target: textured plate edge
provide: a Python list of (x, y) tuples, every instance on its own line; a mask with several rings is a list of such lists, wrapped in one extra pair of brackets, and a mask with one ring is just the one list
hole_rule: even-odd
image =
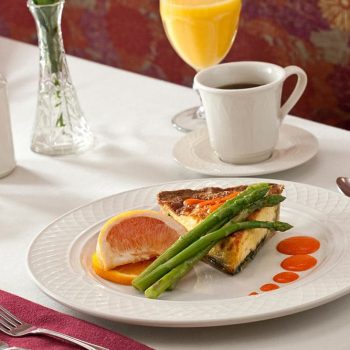
[[(223, 326), (228, 325), (242, 324), (283, 317), (311, 309), (323, 305), (340, 298), (350, 292), (350, 285), (338, 291), (317, 300), (312, 300), (301, 305), (285, 308), (282, 312), (278, 310), (276, 311), (262, 313), (258, 316), (252, 315), (246, 317), (234, 318), (227, 318), (219, 320), (190, 321), (166, 320), (153, 320), (142, 318), (133, 318), (116, 315), (112, 317), (105, 313), (92, 311), (87, 308), (77, 307), (66, 302), (52, 293), (34, 277), (29, 265), (30, 252), (33, 245), (39, 236), (51, 225), (67, 215), (79, 210), (90, 205), (122, 193), (132, 192), (157, 186), (164, 186), (184, 182), (206, 182), (229, 181), (228, 177), (220, 178), (203, 178), (180, 180), (158, 183), (115, 193), (109, 196), (102, 197), (91, 201), (83, 205), (73, 209), (65, 213), (51, 222), (33, 239), (28, 248), (26, 258), (26, 265), (28, 273), (37, 286), (47, 295), (59, 303), (79, 312), (82, 312), (97, 317), (113, 321), (117, 321), (129, 324), (157, 327), (164, 327), (175, 328), (182, 327), (186, 328), (207, 327)], [(329, 192), (345, 199), (342, 195), (337, 192), (317, 186), (313, 185), (297, 183), (292, 181), (250, 177), (252, 178), (242, 178), (242, 181), (257, 182), (273, 182), (294, 185), (304, 185), (319, 190)], [(232, 181), (239, 181), (239, 178), (232, 177)], [(272, 293), (268, 295), (273, 295), (273, 291)]]

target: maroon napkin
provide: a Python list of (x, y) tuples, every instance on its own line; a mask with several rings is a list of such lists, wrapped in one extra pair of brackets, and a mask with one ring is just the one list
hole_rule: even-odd
[[(150, 348), (126, 337), (90, 323), (59, 312), (50, 309), (6, 292), (0, 290), (0, 304), (20, 319), (33, 325), (57, 331), (80, 339), (98, 345), (105, 347), (111, 350), (145, 350)], [(24, 347), (33, 350), (42, 350), (46, 349), (55, 350), (64, 350), (83, 349), (76, 345), (72, 345), (60, 340), (55, 339), (42, 335), (30, 335), (19, 338), (9, 337), (0, 331), (0, 339), (6, 342), (12, 346)]]

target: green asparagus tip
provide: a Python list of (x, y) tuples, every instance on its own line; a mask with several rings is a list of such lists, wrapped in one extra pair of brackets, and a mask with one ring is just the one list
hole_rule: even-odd
[(260, 182), (262, 183), (257, 183), (249, 185), (247, 188), (248, 189), (252, 190), (264, 188), (269, 188), (269, 184), (267, 183)]
[(274, 222), (274, 229), (277, 231), (285, 232), (286, 231), (292, 228), (293, 228), (293, 226), (287, 223), (283, 222), (282, 222), (276, 221), (278, 222)]
[(265, 201), (264, 206), (271, 207), (277, 205), (286, 199), (287, 198), (281, 195), (270, 195), (266, 197), (265, 196)]

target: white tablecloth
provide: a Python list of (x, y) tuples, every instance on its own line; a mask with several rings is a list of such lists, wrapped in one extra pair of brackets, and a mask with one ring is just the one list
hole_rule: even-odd
[[(14, 142), (18, 167), (11, 175), (0, 180), (0, 288), (44, 305), (105, 326), (157, 349), (270, 349), (294, 349), (298, 347), (308, 349), (350, 349), (349, 321), (350, 317), (350, 295), (310, 311), (273, 320), (234, 326), (193, 329), (172, 329), (135, 326), (101, 320), (69, 309), (54, 301), (41, 292), (29, 276), (26, 269), (26, 257), (28, 246), (37, 234), (54, 219), (77, 206), (111, 194), (142, 186), (175, 180), (199, 178), (204, 176), (184, 169), (172, 159), (172, 146), (184, 135), (172, 128), (170, 122), (171, 116), (180, 110), (200, 103), (196, 94), (190, 89), (79, 59), (69, 57), (69, 64), (74, 83), (87, 118), (97, 138), (95, 148), (81, 155), (61, 157), (46, 157), (31, 152), (29, 147), (31, 131), (34, 120), (38, 79), (38, 48), (0, 37), (0, 72), (7, 77), (8, 83)], [(286, 122), (303, 128), (313, 133), (319, 140), (320, 148), (316, 158), (297, 168), (263, 177), (307, 183), (336, 191), (335, 178), (340, 175), (350, 175), (350, 132), (294, 117), (287, 117)]]

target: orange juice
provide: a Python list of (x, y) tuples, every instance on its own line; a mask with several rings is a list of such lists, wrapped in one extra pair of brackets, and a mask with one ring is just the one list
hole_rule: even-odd
[(164, 27), (169, 40), (177, 53), (185, 62), (197, 70), (205, 68), (218, 63), (223, 59), (231, 47), (237, 31), (241, 6), (241, 0), (160, 0), (160, 11)]

